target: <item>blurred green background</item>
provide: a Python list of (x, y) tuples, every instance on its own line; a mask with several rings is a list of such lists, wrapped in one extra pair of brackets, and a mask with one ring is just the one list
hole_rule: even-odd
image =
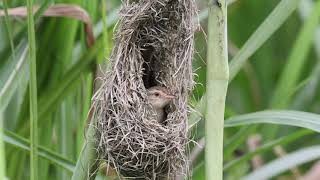
[[(87, 117), (96, 80), (108, 66), (108, 59), (112, 46), (112, 35), (116, 24), (121, 1), (117, 0), (108, 0), (104, 2), (100, 0), (37, 0), (33, 2), (40, 7), (39, 14), (35, 15), (38, 111), (39, 160), (39, 179), (70, 179), (84, 141), (85, 128), (87, 127)], [(319, 0), (271, 0), (267, 1), (247, 0), (229, 0), (228, 5), (228, 26), (229, 58), (231, 62), (239, 60), (239, 52), (246, 61), (241, 70), (229, 84), (226, 106), (226, 119), (240, 115), (258, 111), (284, 109), (295, 111), (287, 114), (289, 120), (284, 124), (290, 125), (290, 118), (303, 120), (303, 127), (315, 130), (320, 129), (320, 121), (317, 115), (320, 111), (320, 41)], [(27, 18), (5, 15), (8, 9), (27, 5), (25, 0), (1, 0), (0, 5), (1, 10), (0, 25), (0, 121), (3, 128), (3, 143), (0, 139), (0, 164), (0, 177), (11, 179), (30, 179), (29, 141), (29, 103), (29, 83)], [(285, 169), (272, 177), (274, 179), (307, 179), (310, 173), (314, 173), (311, 169), (320, 157), (319, 149), (320, 137), (315, 131), (289, 126), (262, 124), (248, 123), (244, 126), (225, 128), (224, 171), (224, 179), (233, 180), (248, 178), (260, 167), (266, 175), (271, 172), (264, 168), (277, 160), (285, 164), (275, 164), (274, 169)], [(207, 1), (197, 0), (201, 27), (195, 34), (195, 51), (193, 65), (196, 85), (190, 99), (190, 105), (194, 108), (204, 94), (206, 85)], [(48, 7), (58, 3), (80, 5), (90, 16), (96, 41), (93, 46), (86, 44), (87, 33), (83, 22), (65, 17), (40, 17)], [(190, 150), (193, 170), (189, 178), (197, 180), (205, 179), (203, 147), (191, 143)], [(190, 132), (191, 139), (202, 144), (204, 133), (204, 121), (200, 121)], [(300, 151), (296, 161), (298, 165), (293, 168), (282, 157)], [(312, 124), (307, 121), (313, 114), (318, 122)], [(96, 179), (107, 179), (101, 170)], [(314, 113), (299, 116), (298, 111)], [(284, 7), (274, 14), (270, 13), (281, 6)], [(282, 145), (280, 149), (273, 149), (278, 145)], [(289, 8), (295, 10), (291, 14)]]

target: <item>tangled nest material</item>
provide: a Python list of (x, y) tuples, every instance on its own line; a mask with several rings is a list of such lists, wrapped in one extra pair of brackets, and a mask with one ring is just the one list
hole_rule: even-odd
[[(187, 97), (193, 86), (191, 61), (193, 56), (193, 43), (195, 4), (193, 0), (125, 0), (120, 11), (120, 18), (115, 36), (115, 45), (111, 56), (112, 68), (105, 76), (102, 86), (93, 99), (94, 103), (96, 122), (95, 126), (98, 130), (96, 134), (98, 153), (108, 164), (124, 177), (129, 177), (137, 179), (174, 179), (178, 175), (186, 175), (188, 164), (186, 156), (186, 146), (188, 142), (187, 133)], [(168, 88), (170, 92), (175, 94), (176, 98), (166, 109), (167, 118), (162, 124), (156, 121), (155, 113), (150, 110), (150, 105), (147, 99), (147, 89), (154, 86), (163, 86)]]

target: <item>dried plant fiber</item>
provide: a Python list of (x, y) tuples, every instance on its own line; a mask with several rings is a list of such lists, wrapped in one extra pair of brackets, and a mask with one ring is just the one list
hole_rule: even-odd
[[(120, 17), (115, 34), (115, 43), (111, 58), (111, 70), (105, 74), (102, 86), (93, 97), (97, 131), (96, 136), (99, 158), (103, 159), (123, 177), (135, 179), (174, 179), (178, 175), (186, 175), (188, 164), (186, 156), (186, 146), (188, 142), (187, 131), (187, 103), (188, 95), (193, 86), (192, 73), (193, 42), (195, 6), (194, 0), (123, 0), (120, 12)], [(166, 107), (166, 120), (160, 123), (155, 120), (155, 114), (150, 108), (150, 104), (147, 99), (147, 89), (154, 86), (166, 87), (175, 97), (172, 103)]]

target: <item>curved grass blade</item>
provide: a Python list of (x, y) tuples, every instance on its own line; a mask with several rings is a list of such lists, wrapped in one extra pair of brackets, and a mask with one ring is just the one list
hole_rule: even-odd
[(288, 18), (298, 6), (300, 0), (282, 0), (258, 28), (250, 37), (243, 46), (240, 50), (233, 58), (230, 65), (230, 81), (232, 80), (244, 65), (250, 56), (252, 56), (280, 27)]
[[(300, 91), (294, 101), (293, 105), (292, 105), (294, 109), (301, 109), (305, 107), (309, 107), (312, 101), (316, 96), (317, 92), (317, 88), (319, 87), (320, 81), (320, 26), (318, 25), (315, 35), (314, 42), (314, 47), (317, 57), (318, 60), (311, 73), (310, 74), (310, 80), (309, 80), (307, 85)], [(299, 13), (303, 20), (305, 21), (310, 16), (314, 2), (311, 0), (302, 0), (299, 6)]]
[[(38, 146), (39, 150), (38, 153), (39, 157), (41, 157), (48, 160), (53, 163), (71, 172), (73, 172), (75, 166), (74, 162), (70, 161), (71, 160), (66, 159), (58, 154), (47, 149), (41, 146)], [(4, 133), (4, 141), (7, 143), (16, 147), (27, 151), (30, 152), (30, 142), (26, 139), (15, 134), (15, 133), (5, 130)]]
[(26, 41), (22, 41), (18, 47), (17, 50), (16, 58), (13, 58), (13, 56), (10, 56), (14, 59), (8, 59), (8, 60), (4, 66), (0, 67), (0, 111), (3, 111), (7, 106), (15, 91), (18, 87), (21, 82), (26, 81), (29, 79), (28, 67), (27, 60), (27, 55), (28, 49)]
[(320, 115), (317, 114), (298, 111), (289, 111), (281, 110), (279, 111), (275, 110), (271, 110), (269, 111), (264, 111), (246, 114), (233, 117), (230, 118), (225, 121), (225, 127), (232, 127), (251, 124), (267, 123), (272, 124), (284, 125), (295, 126), (310, 129), (315, 131), (320, 132)]
[[(250, 57), (272, 36), (289, 17), (297, 7), (300, 1), (301, 0), (282, 0), (264, 21), (258, 28), (250, 37), (243, 46), (237, 54), (232, 58), (230, 65), (230, 77), (229, 84), (244, 65), (248, 59)], [(192, 116), (191, 120), (189, 120), (189, 129), (191, 128), (201, 120), (201, 118), (196, 118), (200, 116), (195, 112), (190, 115), (190, 117)], [(195, 107), (197, 108), (201, 114), (204, 114), (207, 105), (200, 103)], [(205, 100), (206, 96), (205, 95), (201, 98), (201, 102)]]
[[(28, 27), (27, 20), (20, 29), (18, 33), (13, 37), (13, 43), (21, 42), (24, 37), (25, 37), (25, 33), (27, 30), (27, 25)], [(54, 0), (46, 0), (48, 1), (44, 1), (39, 9), (36, 13), (35, 15), (35, 19), (37, 22), (49, 5)], [(9, 52), (11, 48), (10, 45), (5, 47), (0, 52), (1, 58), (7, 57)], [(0, 16), (4, 16), (5, 11), (4, 13), (1, 9), (0, 12)], [(8, 11), (8, 13), (10, 17), (10, 13)]]
[(312, 147), (304, 148), (295, 152), (289, 154), (285, 156), (275, 160), (271, 162), (256, 170), (247, 176), (242, 179), (246, 180), (267, 179), (270, 179), (275, 176), (286, 171), (295, 166), (297, 166), (320, 158), (320, 146), (314, 146)]
[(287, 63), (282, 73), (277, 86), (275, 90), (274, 95), (272, 98), (271, 105), (273, 108), (282, 109), (287, 107), (290, 103), (292, 95), (292, 91), (297, 85), (299, 78), (302, 73), (302, 70), (304, 66), (307, 56), (312, 44), (314, 35), (320, 18), (320, 2), (317, 2), (314, 7), (310, 16), (303, 27), (295, 43), (292, 51), (290, 55)]
[[(59, 4), (55, 4), (55, 5), (50, 6), (44, 11), (43, 16), (52, 17), (67, 17), (76, 19), (83, 22), (85, 25), (85, 30), (87, 37), (86, 36), (87, 41), (87, 45), (90, 47), (95, 43), (95, 39), (93, 33), (92, 23), (89, 14), (83, 9), (80, 6), (76, 5)], [(9, 14), (10, 16), (19, 17), (23, 17), (27, 16), (27, 9), (24, 7), (19, 7), (15, 8), (9, 9)], [(36, 6), (33, 7), (33, 13), (38, 12), (38, 10), (42, 7)], [(0, 11), (0, 17), (3, 14), (1, 10)]]

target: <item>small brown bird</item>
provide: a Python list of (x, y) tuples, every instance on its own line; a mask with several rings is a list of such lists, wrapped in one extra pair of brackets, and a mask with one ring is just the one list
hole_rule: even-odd
[(148, 94), (148, 100), (156, 114), (157, 114), (157, 122), (161, 122), (165, 120), (165, 109), (164, 111), (165, 106), (169, 104), (175, 97), (175, 96), (170, 94), (167, 88), (158, 86), (155, 86), (148, 89), (148, 91), (147, 96)]

